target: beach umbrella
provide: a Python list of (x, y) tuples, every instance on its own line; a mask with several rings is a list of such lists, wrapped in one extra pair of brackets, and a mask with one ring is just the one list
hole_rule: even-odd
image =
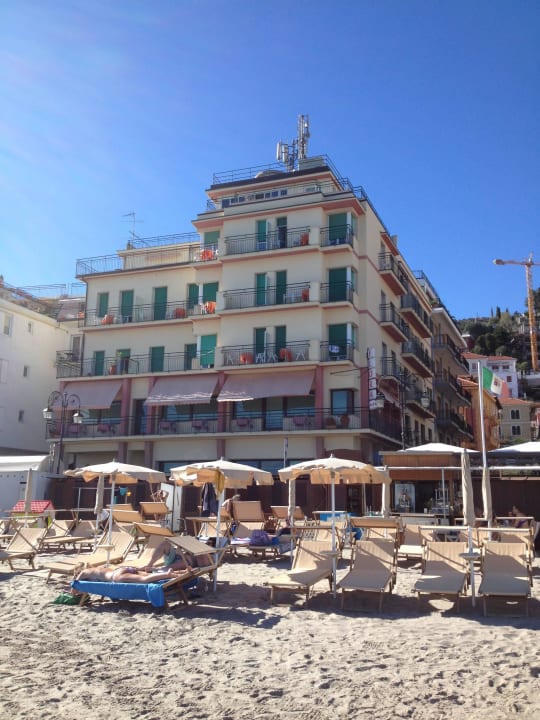
[(468, 530), (468, 550), (470, 566), (471, 584), (471, 595), (473, 608), (475, 605), (475, 588), (474, 565), (472, 535), (472, 529), (476, 521), (474, 506), (474, 502), (469, 453), (464, 449), (461, 458), (462, 480), (463, 512), (464, 522)]
[(484, 518), (486, 519), (489, 527), (491, 527), (493, 514), (490, 475), (489, 467), (484, 464), (482, 471), (482, 494)]
[(325, 484), (331, 486), (331, 519), (333, 563), (333, 585), (335, 594), (337, 564), (336, 559), (335, 505), (335, 484), (377, 484), (386, 485), (391, 483), (391, 479), (388, 473), (373, 466), (359, 461), (339, 458), (331, 454), (329, 457), (301, 462), (278, 470), (279, 478), (284, 482), (291, 481), (303, 475), (308, 475), (312, 484)]
[[(166, 478), (164, 473), (155, 470), (151, 468), (123, 463), (114, 460), (110, 462), (86, 466), (84, 467), (65, 471), (64, 474), (71, 477), (81, 477), (86, 483), (98, 479), (98, 491), (99, 489), (99, 481), (104, 482), (104, 477), (109, 477), (111, 485), (111, 506), (114, 495), (114, 489), (117, 482), (123, 485), (130, 484), (136, 484), (140, 479), (152, 484), (165, 482)], [(112, 511), (109, 514), (107, 562), (108, 564), (112, 535), (112, 528), (113, 516)]]
[[(247, 487), (254, 483), (258, 485), (273, 485), (273, 477), (271, 473), (252, 466), (233, 462), (221, 458), (217, 460), (206, 461), (170, 468), (170, 478), (179, 486), (193, 485), (199, 487), (211, 482), (214, 485), (218, 499), (218, 504), (216, 524), (216, 547), (218, 543), (221, 519), (221, 507), (223, 502), (225, 488), (233, 488), (238, 489)], [(214, 574), (214, 592), (217, 587), (217, 570)]]

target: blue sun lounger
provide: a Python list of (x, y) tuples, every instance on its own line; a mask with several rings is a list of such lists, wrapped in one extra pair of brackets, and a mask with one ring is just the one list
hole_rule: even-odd
[(188, 603), (186, 592), (193, 589), (197, 586), (197, 577), (194, 577), (180, 584), (175, 581), (166, 580), (155, 583), (122, 583), (80, 580), (75, 580), (71, 583), (71, 587), (81, 593), (81, 605), (89, 595), (97, 595), (115, 600), (140, 600), (150, 602), (155, 608), (162, 608), (168, 605), (164, 594), (166, 590), (176, 589), (185, 603)]

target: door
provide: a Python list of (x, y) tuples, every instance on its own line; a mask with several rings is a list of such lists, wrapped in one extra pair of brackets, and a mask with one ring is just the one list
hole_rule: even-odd
[(346, 241), (347, 233), (347, 213), (340, 213), (329, 216), (329, 243), (333, 245), (343, 243)]
[(93, 375), (98, 376), (102, 376), (104, 373), (105, 355), (105, 351), (94, 351), (93, 356)]
[(192, 311), (194, 307), (199, 304), (199, 288), (198, 284), (188, 284), (188, 309)]
[(260, 250), (267, 250), (267, 234), (268, 228), (266, 220), (257, 220), (256, 223), (257, 249)]
[(275, 343), (274, 353), (279, 359), (281, 350), (286, 348), (286, 325), (282, 326), (276, 326), (274, 331)]
[(165, 350), (164, 346), (155, 346), (150, 348), (150, 372), (163, 372), (164, 368), (164, 358)]
[(268, 279), (266, 273), (256, 273), (256, 305), (260, 306), (266, 304), (267, 290), (267, 283)]
[(192, 370), (192, 363), (193, 359), (197, 357), (197, 343), (189, 343), (185, 344), (184, 353), (184, 370)]
[(275, 303), (278, 304), (282, 304), (286, 302), (287, 284), (287, 270), (282, 270), (280, 271), (276, 271), (275, 280), (276, 286), (275, 290), (276, 294)]
[(201, 367), (208, 368), (214, 367), (215, 361), (215, 350), (217, 339), (216, 333), (211, 335), (205, 335), (201, 336), (200, 347), (200, 359)]
[(347, 299), (347, 268), (335, 268), (329, 270), (328, 273), (329, 288), (328, 299), (331, 302)]
[(278, 238), (278, 243), (280, 248), (287, 248), (287, 217), (280, 217), (276, 219), (277, 232)]
[(117, 359), (117, 372), (122, 373), (129, 373), (130, 357), (130, 349), (121, 349), (117, 351), (116, 355)]
[(166, 314), (168, 295), (168, 289), (165, 285), (165, 287), (158, 287), (154, 288), (153, 307), (153, 316), (154, 320), (163, 320), (166, 318)]
[(103, 292), (98, 294), (97, 301), (97, 316), (101, 318), (108, 314), (109, 300), (109, 292)]
[(328, 341), (329, 359), (331, 360), (346, 359), (347, 355), (347, 324), (337, 324), (328, 326)]

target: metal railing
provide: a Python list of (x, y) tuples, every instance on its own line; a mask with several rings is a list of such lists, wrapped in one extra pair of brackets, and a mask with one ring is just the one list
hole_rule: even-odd
[(253, 288), (225, 291), (223, 294), (224, 304), (224, 310), (250, 308), (282, 304), (289, 304), (305, 302), (309, 299), (309, 282), (302, 283), (292, 283), (285, 286), (269, 286), (263, 289)]
[(353, 287), (351, 282), (347, 281), (346, 282), (324, 283), (320, 285), (320, 302), (323, 303), (345, 301), (352, 302), (354, 293)]
[(302, 341), (288, 342), (284, 345), (280, 345), (273, 343), (269, 343), (263, 347), (258, 347), (255, 345), (225, 346), (221, 348), (223, 366), (240, 366), (284, 362), (297, 362), (309, 360), (309, 355), (310, 341)]
[(352, 246), (354, 237), (351, 225), (347, 224), (340, 227), (324, 227), (320, 229), (320, 243), (321, 247), (335, 246), (347, 244)]
[(291, 229), (281, 228), (264, 233), (255, 233), (238, 235), (225, 237), (224, 241), (225, 245), (225, 254), (229, 256), (233, 255), (251, 253), (305, 246), (309, 245), (309, 227), (305, 226)]

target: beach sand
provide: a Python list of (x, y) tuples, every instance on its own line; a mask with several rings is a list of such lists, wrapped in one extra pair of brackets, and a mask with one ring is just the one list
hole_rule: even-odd
[[(158, 611), (144, 603), (97, 602), (81, 607), (52, 604), (66, 581), (45, 582), (45, 570), (10, 572), (8, 565), (0, 565), (0, 708), (4, 718), (33, 718), (63, 720), (187, 719), (324, 720), (355, 718), (433, 720), (540, 718), (540, 560), (535, 560), (535, 581), (528, 619), (522, 606), (511, 615), (505, 607), (484, 619), (480, 600), (473, 609), (470, 597), (462, 601), (458, 614), (452, 602), (444, 600), (423, 601), (420, 610), (411, 589), (419, 573), (419, 564), (400, 565), (395, 593), (386, 597), (380, 613), (375, 598), (347, 599), (346, 611), (322, 583), (306, 608), (302, 596), (279, 595), (278, 600), (293, 604), (269, 604), (269, 590), (263, 583), (288, 567), (289, 560), (261, 561), (243, 557), (227, 560), (220, 570), (217, 595), (210, 589), (188, 607), (176, 603), (170, 610)], [(344, 560), (338, 576), (344, 573)]]

